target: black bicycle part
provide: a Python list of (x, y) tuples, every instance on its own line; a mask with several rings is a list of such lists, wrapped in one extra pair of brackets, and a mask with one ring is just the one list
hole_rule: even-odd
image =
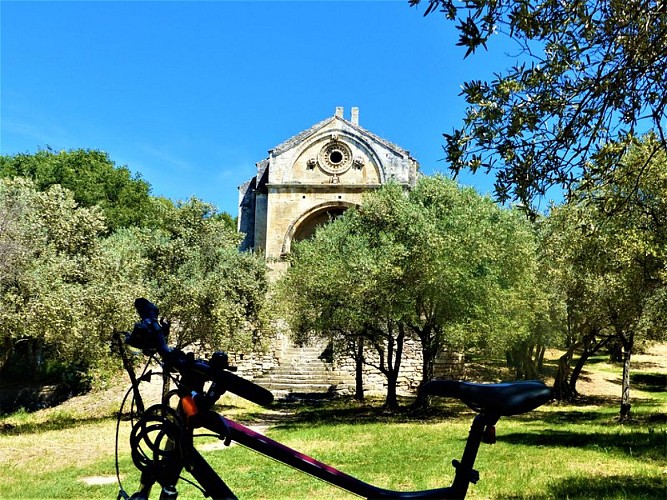
[(137, 299), (134, 304), (143, 320), (135, 324), (133, 331), (127, 336), (126, 341), (129, 345), (143, 350), (145, 354), (159, 353), (163, 364), (169, 370), (177, 371), (183, 374), (188, 374), (193, 377), (199, 377), (204, 381), (211, 381), (217, 384), (220, 394), (228, 391), (257, 404), (268, 407), (273, 401), (273, 394), (268, 390), (232, 373), (227, 369), (221, 368), (224, 362), (220, 356), (213, 356), (213, 364), (203, 360), (195, 359), (193, 355), (184, 353), (178, 349), (172, 349), (167, 346), (165, 333), (168, 329), (168, 323), (157, 321), (158, 309), (145, 299)]
[[(158, 309), (145, 299), (138, 299), (135, 304), (142, 319), (125, 341), (152, 356), (158, 352), (165, 372), (179, 372), (177, 393), (180, 399), (176, 411), (166, 405), (160, 405), (135, 427), (138, 431), (133, 432), (132, 445), (144, 444), (144, 452), (132, 451), (142, 469), (141, 490), (131, 498), (147, 498), (153, 484), (158, 481), (163, 487), (162, 498), (173, 498), (176, 494), (175, 485), (182, 468), (188, 469), (206, 495), (215, 498), (236, 498), (230, 489), (192, 445), (193, 429), (206, 428), (228, 444), (233, 441), (345, 490), (367, 498), (400, 498), (407, 499), (464, 498), (470, 483), (476, 483), (480, 474), (473, 468), (480, 444), (495, 442), (495, 424), (501, 416), (514, 415), (532, 410), (551, 399), (551, 392), (543, 383), (536, 381), (495, 384), (477, 384), (454, 381), (433, 381), (424, 385), (425, 394), (456, 397), (479, 413), (473, 421), (461, 461), (452, 461), (456, 471), (451, 487), (423, 491), (405, 492), (386, 490), (364, 482), (225, 418), (210, 409), (217, 398), (227, 390), (258, 404), (269, 404), (273, 397), (270, 392), (229, 372), (227, 357), (219, 353), (206, 362), (167, 346), (165, 336), (168, 325), (157, 320)], [(206, 392), (203, 387), (208, 380), (213, 382)], [(145, 437), (152, 434), (158, 436), (150, 440)], [(146, 450), (151, 450), (152, 459)]]
[(183, 422), (175, 410), (164, 404), (157, 404), (148, 408), (133, 426), (130, 436), (131, 454), (134, 465), (140, 471), (151, 475), (162, 485), (174, 485), (183, 467), (184, 448), (187, 446)]
[[(119, 491), (117, 500), (127, 500), (131, 498), (124, 490), (121, 479), (119, 461), (119, 445), (120, 425), (123, 418), (123, 410), (130, 394), (134, 395), (131, 401), (129, 413), (131, 422), (135, 423), (135, 415), (139, 415), (143, 414), (144, 410), (139, 391), (139, 384), (143, 381), (150, 381), (153, 373), (149, 370), (149, 366), (151, 358), (149, 358), (141, 372), (141, 375), (137, 378), (134, 373), (131, 363), (124, 363), (124, 366), (131, 374), (130, 378), (133, 383), (126, 393), (121, 403), (120, 409), (117, 416), (115, 443), (115, 465), (117, 480), (119, 487)], [(137, 497), (133, 496), (132, 498), (143, 498), (141, 495)], [(136, 413), (135, 410), (135, 403), (136, 405)]]
[(449, 380), (437, 380), (427, 382), (421, 389), (426, 394), (447, 397), (453, 397), (459, 399), (476, 412), (482, 412), (500, 417), (525, 413), (538, 407), (552, 399), (552, 390), (540, 381), (523, 381), (492, 384), (482, 384)]

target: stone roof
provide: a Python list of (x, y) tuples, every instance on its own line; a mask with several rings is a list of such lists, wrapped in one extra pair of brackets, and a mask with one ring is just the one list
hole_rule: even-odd
[(409, 151), (402, 148), (394, 143), (384, 139), (369, 131), (365, 129), (346, 120), (345, 121), (353, 128), (357, 130), (361, 133), (370, 137), (375, 141), (396, 152), (400, 154), (405, 156), (409, 156)]
[(267, 172), (270, 160), (266, 159), (256, 164), (257, 168), (256, 185), (256, 189), (261, 192), (266, 192), (266, 185), (268, 181), (268, 174)]
[(409, 156), (409, 152), (400, 147), (395, 144), (390, 142), (347, 120), (338, 116), (333, 116), (319, 122), (308, 129), (303, 131), (268, 151), (272, 154), (279, 154), (286, 151), (305, 140), (318, 131), (336, 120), (341, 120), (347, 125), (356, 130), (362, 135), (367, 136), (386, 147), (403, 156)]

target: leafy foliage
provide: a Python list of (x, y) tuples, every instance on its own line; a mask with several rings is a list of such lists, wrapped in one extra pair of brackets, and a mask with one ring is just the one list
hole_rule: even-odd
[[(397, 324), (404, 295), (402, 293), (403, 271), (396, 261), (405, 252), (388, 240), (378, 245), (368, 234), (355, 211), (348, 211), (343, 217), (318, 230), (314, 239), (300, 242), (296, 245), (291, 256), (291, 266), (279, 285), (279, 294), (290, 326), (300, 339), (306, 339), (314, 333), (328, 338), (334, 342), (338, 350), (354, 357), (358, 364), (364, 362), (372, 364), (388, 378), (388, 388), (386, 407), (397, 408), (396, 382), (400, 367), (402, 346), (405, 338), (404, 327)], [(357, 351), (364, 343), (373, 347), (377, 354), (372, 360)], [(361, 390), (357, 380), (357, 394)]]
[(0, 267), (0, 370), (8, 371), (13, 363), (24, 380), (41, 377), (57, 364), (65, 375), (71, 366), (84, 373), (103, 361), (109, 353), (109, 342), (114, 329), (126, 329), (136, 320), (132, 305), (135, 297), (148, 296), (157, 302), (174, 325), (173, 329), (181, 346), (195, 343), (210, 348), (248, 348), (261, 339), (261, 316), (266, 288), (265, 264), (257, 256), (238, 253), (239, 236), (231, 226), (228, 218), (216, 213), (212, 206), (194, 199), (176, 206), (166, 200), (149, 199), (154, 217), (151, 227), (121, 228), (108, 235), (104, 215), (99, 206), (83, 207), (77, 203), (72, 192), (55, 183), (42, 192), (32, 180), (18, 177), (0, 179), (0, 255), (4, 258)]
[(525, 217), (500, 208), (471, 189), (463, 189), (444, 177), (421, 177), (415, 189), (407, 193), (398, 185), (390, 184), (367, 197), (360, 209), (347, 211), (342, 218), (319, 230), (314, 239), (297, 245), (282, 288), (284, 299), (292, 309), (288, 317), (294, 329), (304, 334), (336, 334), (347, 342), (363, 337), (376, 348), (380, 358), (379, 368), (389, 380), (400, 367), (401, 342), (409, 335), (415, 335), (421, 342), (424, 359), (424, 381), (433, 377), (433, 362), (440, 349), (475, 347), (503, 351), (530, 334), (529, 321), (531, 317), (535, 266), (535, 239)]
[[(76, 363), (98, 358), (106, 347), (97, 334), (109, 318), (103, 315), (93, 315), (90, 306), (92, 286), (103, 278), (99, 273), (102, 256), (99, 236), (105, 227), (103, 216), (97, 208), (78, 208), (71, 193), (56, 185), (43, 192), (35, 191), (32, 182), (24, 179), (4, 180), (0, 184), (0, 214), (8, 215), (18, 206), (22, 207), (22, 219), (14, 221), (11, 233), (0, 236), (0, 246), (7, 247), (7, 241), (21, 247), (5, 265), (8, 270), (1, 279), (0, 336), (10, 354), (19, 340), (30, 342), (35, 364), (40, 366), (44, 357), (58, 358)], [(49, 354), (40, 352), (47, 343), (50, 350)]]
[[(528, 203), (554, 185), (570, 186), (580, 178), (602, 182), (614, 175), (620, 160), (638, 134), (653, 129), (661, 146), (666, 147), (667, 75), (667, 9), (664, 2), (653, 0), (602, 0), (565, 2), (554, 0), (511, 1), (507, 0), (483, 0), (459, 3), (452, 0), (429, 0), (425, 15), (440, 11), (451, 21), (458, 20), (459, 44), (466, 48), (466, 56), (491, 43), (496, 36), (506, 36), (516, 42), (518, 51), (515, 65), (488, 81), (469, 81), (464, 84), (462, 94), (469, 105), (462, 127), (444, 135), (446, 156), (454, 173), (465, 169), (496, 172), (496, 192), (501, 202), (513, 197)], [(634, 174), (644, 171), (642, 165), (635, 165)], [(411, 5), (419, 4), (422, 0), (410, 0)]]
[(231, 228), (228, 220), (218, 216), (213, 206), (194, 198), (175, 207), (164, 203), (159, 229), (146, 233), (145, 256), (148, 263), (147, 276), (154, 290), (154, 301), (160, 305), (161, 312), (175, 324), (173, 330), (177, 336), (176, 343), (181, 347), (195, 343), (210, 348), (232, 348), (247, 347), (261, 340), (261, 313), (267, 287), (265, 264), (259, 257), (248, 253), (239, 253), (240, 234)]
[[(585, 345), (612, 339), (619, 342), (623, 349), (623, 358), (626, 363), (624, 372), (623, 395), (624, 405), (629, 403), (629, 362), (637, 341), (664, 338), (667, 301), (667, 285), (665, 270), (667, 263), (667, 233), (665, 229), (667, 186), (667, 156), (653, 135), (649, 135), (641, 142), (635, 143), (633, 148), (623, 159), (614, 173), (613, 182), (595, 184), (584, 182), (577, 193), (577, 198), (567, 205), (554, 210), (549, 220), (550, 258), (554, 260), (553, 283), (562, 290), (567, 302), (568, 323), (572, 325), (571, 342)], [(636, 175), (639, 164), (644, 171), (640, 177)]]
[(149, 184), (137, 175), (132, 175), (127, 167), (117, 167), (105, 152), (82, 149), (56, 152), (50, 149), (45, 149), (33, 154), (19, 154), (12, 156), (0, 156), (0, 177), (25, 177), (33, 180), (37, 189), (43, 191), (54, 185), (59, 185), (71, 191), (78, 206), (87, 207), (99, 206), (105, 215), (106, 221), (111, 231), (122, 227), (141, 226), (151, 223), (153, 219), (153, 205), (151, 201)]

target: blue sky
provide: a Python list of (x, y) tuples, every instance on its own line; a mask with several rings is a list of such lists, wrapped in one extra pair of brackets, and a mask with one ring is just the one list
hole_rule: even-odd
[[(1, 39), (0, 152), (6, 155), (36, 151), (47, 146), (56, 149), (90, 148), (107, 151), (114, 162), (142, 175), (152, 186), (152, 193), (177, 200), (197, 196), (236, 216), (239, 185), (254, 175), (255, 163), (265, 158), (268, 150), (319, 121), (333, 115), (336, 106), (344, 106), (346, 119), (352, 106), (360, 107), (360, 126), (410, 151), (427, 174), (445, 170), (442, 135), (460, 124), (465, 109), (459, 86), (467, 79), (492, 79), (493, 73), (511, 65), (507, 49), (491, 46), (491, 51), (463, 59), (464, 49), (455, 46), (457, 35), (453, 25), (440, 15), (422, 16), (425, 6), (410, 9), (407, 0), (379, 1), (322, 1), (82, 2), (5, 1), (0, 2)], [(461, 181), (485, 193), (492, 192), (492, 179), (482, 174), (462, 176)]]

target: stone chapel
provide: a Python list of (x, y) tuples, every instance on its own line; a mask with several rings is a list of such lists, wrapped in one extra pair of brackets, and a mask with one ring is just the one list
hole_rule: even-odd
[[(279, 273), (286, 264), (282, 258), (290, 252), (292, 242), (308, 238), (313, 235), (317, 226), (328, 222), (348, 209), (361, 203), (364, 193), (377, 189), (389, 181), (394, 181), (409, 189), (416, 184), (419, 165), (409, 152), (359, 126), (359, 109), (352, 107), (349, 119), (345, 119), (343, 108), (337, 107), (335, 114), (268, 151), (270, 156), (256, 164), (256, 175), (239, 187), (238, 230), (246, 235), (241, 250), (251, 250), (264, 254), (271, 270)], [(322, 355), (327, 342), (304, 346), (293, 346), (288, 335), (277, 335), (269, 352), (237, 357), (232, 353), (233, 362), (241, 371), (243, 375), (275, 393), (311, 393), (318, 392), (348, 394), (354, 391), (355, 367), (350, 358), (344, 357), (333, 363), (324, 362)], [(413, 393), (419, 383), (421, 375), (421, 349), (413, 338), (405, 342), (398, 389), (401, 394)], [(366, 365), (363, 376), (366, 390), (370, 393), (383, 393), (385, 377), (377, 370)], [(454, 358), (450, 356), (436, 361), (436, 371), (450, 375), (463, 368), (462, 357)], [(372, 349), (366, 353), (368, 359), (376, 359)]]
[(337, 107), (335, 114), (268, 151), (270, 156), (256, 164), (256, 175), (239, 187), (239, 207), (238, 230), (246, 235), (241, 248), (262, 253), (268, 261), (278, 261), (290, 252), (291, 243), (312, 236), (316, 227), (333, 219), (350, 207), (360, 204), (364, 193), (378, 188), (385, 183), (392, 180), (409, 188), (415, 185), (419, 165), (409, 152), (359, 126), (359, 109), (353, 106), (349, 120), (344, 117), (344, 108)]

